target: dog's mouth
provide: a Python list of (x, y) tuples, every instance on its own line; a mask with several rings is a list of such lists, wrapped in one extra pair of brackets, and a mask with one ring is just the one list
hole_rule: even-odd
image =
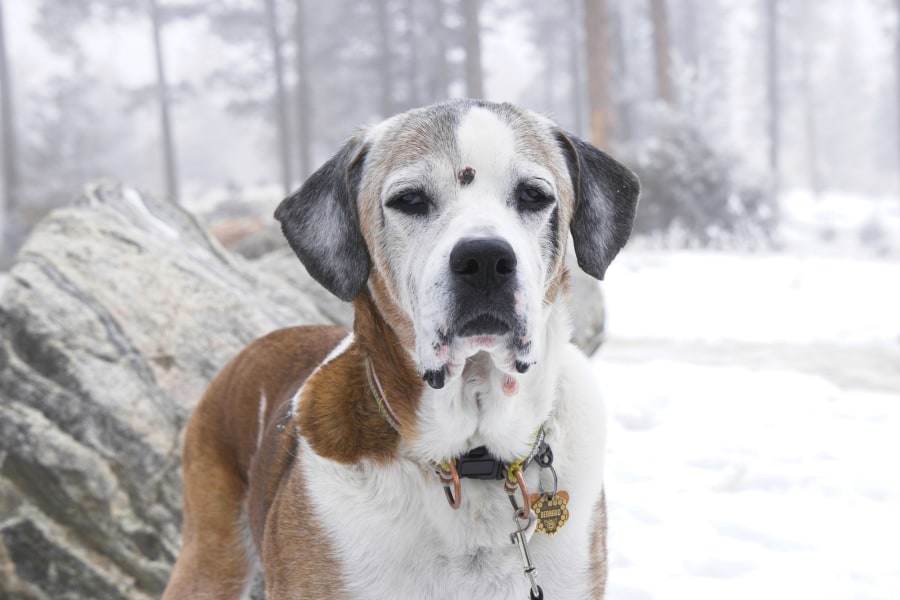
[(461, 337), (482, 336), (500, 336), (505, 335), (511, 332), (513, 327), (509, 321), (491, 313), (481, 313), (469, 318), (456, 327), (456, 334)]
[[(449, 331), (439, 333), (440, 341), (433, 347), (440, 362), (436, 368), (424, 369), (423, 378), (434, 390), (444, 388), (446, 378), (459, 374), (460, 360), (479, 352), (486, 352), (492, 355), (499, 353), (506, 357), (503, 361), (506, 367), (505, 372), (525, 374), (534, 363), (533, 359), (526, 358), (531, 348), (531, 337), (523, 326), (523, 322), (512, 314), (505, 316), (493, 310), (457, 318)], [(453, 357), (451, 348), (456, 347), (456, 340), (460, 343), (459, 349), (463, 355)]]

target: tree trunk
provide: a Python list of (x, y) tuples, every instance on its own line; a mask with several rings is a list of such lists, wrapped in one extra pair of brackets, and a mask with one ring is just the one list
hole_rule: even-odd
[(540, 41), (538, 45), (543, 54), (545, 63), (544, 71), (541, 78), (543, 111), (548, 114), (555, 114), (555, 92), (557, 88), (556, 52), (554, 40), (549, 36)]
[(684, 43), (686, 59), (692, 67), (696, 70), (699, 65), (701, 52), (699, 40), (701, 36), (700, 25), (698, 18), (696, 0), (683, 0), (683, 11), (685, 24), (684, 28)]
[(809, 184), (816, 198), (821, 192), (823, 187), (818, 154), (818, 145), (814, 96), (810, 73), (812, 66), (813, 40), (807, 26), (802, 33), (801, 80), (801, 92), (804, 115), (804, 130), (806, 146), (807, 164)]
[(422, 104), (422, 96), (420, 92), (420, 69), (419, 62), (421, 53), (417, 32), (416, 0), (406, 0), (406, 4), (404, 8), (406, 25), (405, 36), (408, 55), (407, 59), (408, 75), (408, 91), (406, 104), (408, 108), (416, 107)]
[(571, 79), (570, 99), (571, 103), (573, 131), (579, 135), (583, 135), (582, 103), (584, 83), (582, 73), (582, 59), (580, 50), (581, 38), (581, 29), (578, 25), (582, 22), (579, 16), (579, 6), (577, 0), (569, 0), (567, 7), (572, 16), (568, 48), (569, 67)]
[(311, 128), (312, 118), (312, 112), (310, 88), (309, 84), (310, 74), (308, 59), (308, 33), (307, 21), (308, 17), (307, 6), (307, 0), (296, 0), (295, 40), (296, 52), (296, 71), (297, 77), (296, 100), (297, 132), (298, 162), (298, 177), (303, 182), (311, 173), (311, 149), (313, 133)]
[(0, 0), (0, 112), (0, 126), (2, 126), (3, 178), (3, 197), (0, 201), (0, 264), (4, 260), (7, 249), (7, 219), (12, 215), (16, 205), (19, 185), (18, 157), (18, 148), (15, 127), (12, 89), (7, 57), (5, 26), (3, 14), (3, 4), (4, 0)]
[(897, 141), (898, 177), (900, 177), (900, 0), (896, 0), (895, 5), (896, 9), (895, 22), (895, 50), (896, 86), (897, 100), (896, 105), (897, 113), (896, 111)]
[(177, 171), (177, 167), (170, 116), (170, 102), (161, 42), (161, 29), (162, 25), (157, 0), (148, 0), (151, 15), (155, 62), (157, 81), (157, 92), (160, 114), (160, 125), (163, 148), (163, 156), (167, 195), (174, 202), (179, 203), (179, 183)]
[(591, 137), (593, 144), (601, 148), (610, 148), (613, 137), (614, 126), (614, 111), (611, 93), (611, 51), (608, 8), (606, 0), (584, 0), (585, 48), (587, 59), (587, 74)]
[(653, 43), (655, 62), (655, 71), (657, 91), (657, 97), (670, 106), (675, 106), (675, 93), (672, 79), (671, 58), (671, 47), (667, 9), (665, 0), (651, 0), (651, 16), (653, 28)]
[(391, 33), (388, 4), (388, 0), (378, 0), (376, 7), (378, 24), (380, 53), (378, 61), (378, 70), (381, 85), (380, 108), (381, 115), (386, 118), (394, 114), (393, 91), (392, 56), (390, 43), (391, 39)]
[[(612, 57), (610, 61), (612, 72), (610, 79), (619, 83), (619, 89), (628, 88), (627, 83), (629, 79), (629, 67), (627, 49), (623, 33), (625, 28), (622, 3), (617, 3), (609, 14), (610, 24), (609, 30), (611, 35), (610, 45)], [(615, 112), (615, 144), (626, 145), (631, 143), (634, 137), (633, 116), (634, 92), (620, 93), (614, 100), (612, 108)]]
[(291, 192), (292, 186), (291, 164), (290, 129), (284, 79), (284, 66), (281, 45), (281, 40), (278, 30), (278, 22), (274, 0), (265, 0), (266, 28), (272, 54), (273, 65), (276, 87), (275, 102), (277, 135), (279, 147), (279, 156), (281, 168), (281, 179), (285, 197)]
[(767, 49), (767, 92), (769, 108), (769, 120), (768, 124), (769, 142), (769, 164), (776, 190), (778, 186), (779, 168), (780, 133), (779, 129), (780, 119), (779, 67), (778, 5), (778, 0), (766, 0), (766, 16), (765, 20)]
[(432, 66), (430, 70), (432, 79), (430, 89), (431, 101), (441, 101), (449, 96), (449, 83), (450, 79), (447, 62), (447, 28), (445, 22), (445, 9), (443, 0), (433, 0), (432, 5), (432, 28), (431, 32), (434, 37), (435, 48)]
[(466, 91), (468, 97), (479, 99), (484, 98), (482, 65), (481, 62), (481, 35), (479, 15), (480, 9), (479, 0), (463, 0), (465, 36), (465, 55)]

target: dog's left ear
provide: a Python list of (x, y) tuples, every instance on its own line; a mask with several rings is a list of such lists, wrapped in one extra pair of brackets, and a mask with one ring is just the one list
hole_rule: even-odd
[(275, 218), (280, 221), (283, 233), (292, 248), (313, 278), (342, 300), (351, 302), (367, 284), (370, 267), (370, 259), (359, 224), (357, 198), (367, 147), (361, 142), (362, 133), (345, 143), (342, 149), (311, 176), (294, 194), (282, 201), (275, 213)]
[(632, 228), (640, 190), (638, 178), (634, 173), (602, 151), (577, 137), (558, 130), (555, 135), (566, 159), (574, 193), (574, 213), (570, 228), (579, 265), (585, 272), (598, 279), (603, 279), (606, 269), (629, 238)]

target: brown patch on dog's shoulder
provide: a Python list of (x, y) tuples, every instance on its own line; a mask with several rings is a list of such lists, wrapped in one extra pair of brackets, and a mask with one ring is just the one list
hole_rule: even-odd
[[(269, 415), (266, 434), (253, 466), (252, 477), (265, 477), (265, 495), (258, 494), (259, 484), (252, 486), (250, 500), (251, 526), (270, 581), (266, 594), (277, 598), (296, 595), (327, 600), (347, 598), (340, 566), (312, 503), (302, 501), (314, 492), (308, 489), (300, 456), (305, 447), (300, 442), (301, 435), (318, 456), (344, 464), (353, 464), (366, 459), (384, 463), (395, 456), (399, 437), (383, 417), (369, 388), (365, 370), (366, 355), (371, 360), (405, 436), (415, 434), (415, 414), (425, 385), (417, 375), (408, 354), (401, 346), (394, 331), (376, 309), (365, 290), (356, 300), (355, 338), (347, 349), (311, 374), (307, 373), (282, 400), (278, 410)], [(290, 415), (289, 400), (303, 385), (297, 415)], [(319, 363), (326, 356), (319, 353)]]
[(354, 326), (357, 346), (370, 358), (392, 408), (399, 420), (404, 437), (413, 437), (416, 432), (416, 419), (420, 400), (425, 388), (424, 381), (415, 366), (409, 352), (413, 348), (401, 341), (394, 321), (385, 317), (368, 293), (362, 293), (354, 302), (356, 319)]
[[(218, 393), (227, 399), (222, 413), (227, 429), (233, 430), (228, 439), (235, 440), (236, 460), (244, 477), (252, 482), (248, 499), (248, 513), (250, 528), (257, 546), (261, 541), (266, 514), (283, 477), (288, 470), (294, 455), (295, 440), (289, 421), (290, 401), (296, 391), (325, 357), (349, 332), (342, 328), (333, 326), (304, 326), (278, 330), (251, 343), (217, 378), (226, 387)], [(264, 431), (261, 440), (259, 434), (261, 394), (265, 394)]]
[(606, 540), (607, 534), (607, 516), (604, 490), (594, 508), (594, 517), (593, 530), (591, 534), (591, 551), (590, 574), (594, 584), (592, 590), (592, 598), (599, 600), (604, 598), (608, 572)]
[(296, 434), (281, 436), (295, 441), (291, 452), (292, 464), (288, 476), (281, 480), (273, 495), (273, 503), (266, 517), (265, 527), (266, 537), (262, 546), (261, 556), (266, 568), (266, 598), (314, 598), (324, 600), (341, 600), (348, 597), (344, 580), (341, 575), (341, 568), (327, 533), (314, 512), (313, 504), (307, 501), (313, 493), (308, 486), (304, 475)]
[(316, 453), (325, 458), (349, 465), (367, 458), (381, 463), (394, 457), (399, 437), (383, 416), (369, 387), (365, 369), (365, 357), (369, 358), (380, 380), (387, 398), (406, 436), (414, 435), (416, 412), (425, 385), (417, 375), (410, 358), (399, 342), (395, 333), (375, 308), (368, 293), (364, 292), (355, 300), (356, 318), (354, 326), (355, 339), (348, 349), (318, 370), (303, 388), (298, 418), (301, 432)]

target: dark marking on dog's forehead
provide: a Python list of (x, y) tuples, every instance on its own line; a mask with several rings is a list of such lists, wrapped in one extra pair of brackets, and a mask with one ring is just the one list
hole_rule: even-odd
[(460, 184), (464, 186), (470, 184), (474, 180), (476, 172), (472, 168), (468, 166), (458, 172), (458, 179)]

